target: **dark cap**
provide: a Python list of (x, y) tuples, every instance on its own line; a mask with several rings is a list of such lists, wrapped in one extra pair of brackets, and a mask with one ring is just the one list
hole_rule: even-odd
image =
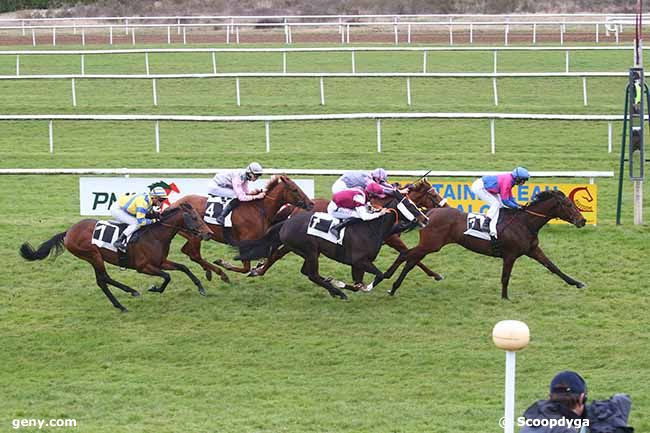
[(563, 371), (556, 375), (551, 382), (550, 387), (550, 394), (559, 393), (581, 394), (586, 393), (586, 383), (582, 377), (578, 373), (571, 371)]

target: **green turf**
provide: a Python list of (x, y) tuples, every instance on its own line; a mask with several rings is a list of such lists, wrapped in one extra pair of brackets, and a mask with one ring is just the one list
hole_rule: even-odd
[[(499, 319), (526, 320), (532, 332), (531, 345), (518, 355), (517, 414), (546, 393), (548, 381), (560, 369), (576, 369), (585, 376), (594, 400), (627, 391), (634, 399), (631, 423), (639, 431), (649, 430), (650, 393), (646, 384), (648, 333), (646, 329), (649, 230), (632, 226), (631, 183), (625, 182), (623, 227), (614, 226), (617, 180), (598, 180), (600, 224), (596, 227), (547, 226), (540, 235), (542, 248), (566, 273), (589, 284), (583, 291), (570, 287), (529, 258), (517, 261), (510, 284), (511, 302), (500, 301), (500, 262), (451, 246), (424, 261), (447, 277), (436, 283), (414, 269), (394, 299), (386, 295), (387, 282), (371, 294), (352, 294), (349, 302), (335, 301), (299, 273), (301, 261), (290, 256), (260, 280), (231, 274), (233, 284), (207, 283), (208, 298), (202, 298), (187, 277), (177, 274), (163, 296), (143, 291), (158, 279), (111, 267), (110, 275), (144, 292), (138, 299), (113, 291), (131, 313), (118, 314), (95, 284), (91, 268), (67, 252), (55, 261), (25, 263), (16, 252), (23, 241), (39, 244), (79, 220), (78, 178), (73, 176), (0, 176), (0, 255), (6, 261), (0, 280), (0, 388), (5, 392), (0, 411), (0, 430), (9, 431), (15, 418), (76, 418), (79, 432), (425, 432), (496, 432), (502, 415), (504, 354), (492, 345), (490, 331)], [(384, 153), (376, 153), (374, 121), (273, 123), (270, 154), (264, 153), (264, 125), (161, 123), (161, 154), (154, 153), (153, 124), (125, 123), (55, 122), (55, 154), (49, 154), (46, 122), (3, 122), (0, 137), (0, 167), (240, 167), (255, 158), (270, 168), (365, 168), (457, 170), (508, 169), (519, 163), (533, 170), (617, 170), (620, 125), (616, 125), (614, 153), (608, 155), (606, 123), (497, 121), (497, 155), (490, 154), (488, 121), (392, 120), (382, 123)], [(69, 82), (0, 83), (3, 113), (121, 113), (238, 114), (408, 111), (402, 80), (326, 80), (327, 105), (318, 106), (318, 80), (250, 80), (242, 80), (242, 108), (234, 105), (234, 81), (165, 81), (159, 84), (160, 107), (152, 108), (150, 82), (78, 82), (78, 109), (70, 107)], [(625, 80), (590, 79), (590, 105), (583, 108), (580, 80), (500, 80), (500, 107), (492, 107), (490, 80), (422, 80), (414, 80), (414, 111), (490, 111), (560, 113), (621, 113)], [(409, 70), (419, 62), (403, 56), (375, 57), (357, 56), (359, 70)], [(589, 54), (575, 59), (583, 70), (625, 70), (628, 58)], [(559, 59), (502, 57), (504, 70), (563, 68), (563, 55)], [(304, 60), (290, 58), (290, 69), (347, 67), (347, 57), (330, 63), (307, 56)], [(210, 67), (209, 58), (175, 57), (168, 71), (194, 67), (198, 73)], [(490, 70), (490, 55), (464, 56), (456, 66), (471, 70)], [(349, 281), (349, 269), (323, 258), (320, 272)], [(232, 257), (233, 251), (217, 244), (203, 246), (206, 258)], [(72, 71), (78, 64), (48, 60), (43, 70)], [(317, 195), (326, 197), (332, 177), (316, 177)], [(385, 270), (396, 253), (383, 249), (377, 264)], [(187, 263), (178, 239), (172, 247), (172, 259)], [(121, 72), (137, 72), (141, 59), (121, 64)], [(91, 66), (110, 72), (109, 59), (96, 58)], [(253, 57), (228, 66), (246, 69), (258, 61)], [(152, 69), (162, 73), (166, 58), (155, 58)], [(270, 69), (282, 64), (271, 58), (259, 62)], [(444, 68), (447, 63), (430, 58), (430, 67)], [(417, 242), (416, 232), (404, 237), (409, 246)], [(190, 268), (203, 278), (197, 265)]]

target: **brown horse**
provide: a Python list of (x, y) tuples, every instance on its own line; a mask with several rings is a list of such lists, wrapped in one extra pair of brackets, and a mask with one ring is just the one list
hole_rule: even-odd
[[(414, 184), (410, 184), (405, 186), (408, 190), (408, 198), (419, 208), (429, 210), (436, 207), (441, 207), (448, 206), (445, 201), (426, 179), (422, 179)], [(280, 247), (273, 256), (262, 262), (249, 273), (249, 276), (263, 276), (273, 264), (285, 256), (290, 251), (286, 248)], [(384, 243), (400, 253), (405, 252), (409, 249), (400, 237), (400, 233), (391, 234)], [(273, 222), (279, 222), (301, 211), (301, 209), (291, 206), (285, 206), (276, 216)], [(327, 212), (327, 207), (330, 200), (322, 199), (314, 199), (314, 212)], [(433, 278), (438, 281), (443, 279), (443, 276), (433, 271), (423, 264), (418, 262), (417, 266), (421, 268), (428, 276)], [(401, 185), (398, 189), (402, 189)]]
[(108, 288), (109, 284), (137, 297), (139, 292), (126, 285), (111, 278), (106, 271), (105, 262), (134, 269), (141, 273), (162, 277), (164, 281), (160, 287), (152, 286), (149, 291), (162, 293), (170, 281), (170, 275), (163, 270), (178, 270), (186, 274), (198, 288), (200, 293), (205, 295), (205, 291), (200, 282), (185, 265), (167, 260), (171, 240), (179, 231), (188, 233), (208, 239), (211, 234), (210, 230), (196, 212), (188, 204), (174, 209), (169, 209), (162, 213), (159, 222), (139, 229), (139, 240), (128, 246), (126, 263), (120, 263), (118, 253), (93, 245), (91, 241), (97, 220), (85, 219), (73, 225), (66, 231), (58, 234), (42, 244), (36, 250), (28, 243), (23, 243), (19, 251), (23, 258), (30, 261), (46, 259), (54, 249), (54, 256), (61, 254), (64, 247), (74, 255), (90, 263), (94, 267), (97, 284), (115, 307), (124, 312), (128, 311), (114, 296)]
[[(225, 229), (222, 225), (208, 224), (213, 233), (210, 239), (220, 243), (229, 244), (233, 241), (260, 239), (270, 226), (275, 215), (284, 204), (291, 204), (304, 209), (311, 209), (314, 204), (294, 181), (285, 175), (278, 175), (272, 177), (267, 184), (265, 197), (263, 199), (240, 203), (232, 212), (232, 229)], [(227, 275), (220, 268), (205, 260), (201, 255), (201, 240), (196, 237), (181, 233), (188, 240), (180, 251), (189, 256), (191, 260), (201, 265), (205, 271), (207, 280), (211, 280), (211, 272), (217, 273), (224, 282), (229, 282)], [(206, 209), (207, 197), (198, 195), (188, 195), (175, 202), (172, 207), (187, 204), (194, 208), (199, 215), (203, 217)], [(250, 272), (250, 261), (243, 261), (243, 267), (237, 267), (222, 260), (217, 260), (216, 263), (231, 271), (246, 273)]]
[(550, 219), (558, 218), (571, 223), (580, 228), (587, 222), (573, 202), (560, 191), (545, 191), (538, 194), (533, 201), (521, 210), (502, 209), (498, 225), (500, 247), (496, 251), (491, 242), (464, 234), (468, 215), (454, 208), (434, 209), (428, 212), (429, 221), (426, 227), (420, 231), (419, 244), (407, 252), (401, 254), (386, 272), (385, 277), (390, 278), (402, 262), (406, 261), (404, 268), (389, 292), (393, 296), (410, 270), (429, 253), (439, 251), (444, 245), (455, 243), (475, 252), (490, 256), (503, 257), (501, 298), (508, 299), (508, 283), (514, 263), (520, 256), (525, 255), (534, 259), (563, 279), (566, 283), (580, 288), (585, 287), (585, 284), (572, 278), (560, 271), (558, 267), (547, 258), (539, 246), (538, 232)]

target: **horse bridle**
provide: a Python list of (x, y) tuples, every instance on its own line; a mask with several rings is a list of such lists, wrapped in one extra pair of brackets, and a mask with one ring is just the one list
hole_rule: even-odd
[[(183, 232), (187, 232), (191, 234), (192, 235), (199, 237), (202, 233), (197, 229), (192, 229), (184, 227), (180, 227), (175, 225), (173, 225), (166, 223), (161, 220), (162, 221), (159, 221), (160, 224), (166, 227), (172, 228), (176, 228), (180, 231)], [(185, 216), (185, 213), (182, 215)]]

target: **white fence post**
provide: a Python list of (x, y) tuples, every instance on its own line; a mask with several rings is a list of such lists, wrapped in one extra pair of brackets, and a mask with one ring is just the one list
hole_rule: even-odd
[(565, 72), (568, 73), (569, 71), (569, 61), (570, 63), (569, 56), (569, 52), (568, 49), (565, 53)]
[(32, 36), (32, 44), (35, 48), (36, 44), (36, 40), (35, 31), (32, 27), (32, 32), (31, 30)]
[(497, 71), (497, 52), (495, 49), (493, 52), (493, 71), (496, 75)]
[(564, 35), (562, 29), (562, 25), (560, 25), (560, 45), (564, 45)]
[(265, 134), (266, 152), (269, 153), (270, 151), (270, 123), (269, 121), (265, 121)]
[(226, 44), (230, 44), (230, 25), (226, 26)]
[(394, 24), (394, 41), (395, 45), (398, 45), (399, 43), (398, 28), (397, 24)]
[(82, 46), (85, 46), (86, 45), (85, 34), (85, 28), (82, 28), (82, 34), (81, 32), (82, 42)]
[(150, 74), (149, 59), (149, 53), (147, 52), (145, 52), (145, 69), (146, 75), (148, 75)]
[(382, 149), (381, 136), (381, 119), (377, 118), (379, 119), (376, 119), (377, 139), (377, 152), (380, 153), (381, 153)]
[(493, 79), (493, 88), (494, 102), (495, 106), (498, 106), (498, 102), (497, 83), (497, 79), (495, 76)]
[(56, 46), (56, 27), (53, 27), (52, 30), (52, 45), (55, 46)]
[(113, 27), (111, 26), (109, 26), (109, 45), (113, 45)]
[(469, 26), (469, 43), (472, 44), (473, 42), (473, 23), (470, 23)]
[(132, 41), (132, 45), (134, 46), (136, 45), (135, 32), (135, 28), (132, 28), (131, 31)]
[(153, 80), (152, 78), (152, 85), (153, 101), (153, 105), (156, 106), (158, 105), (157, 90), (156, 81), (155, 77)]
[(410, 106), (412, 105), (411, 90), (411, 84), (410, 77), (407, 77), (406, 81), (407, 95), (407, 105)]
[(612, 129), (613, 131), (612, 125), (612, 121), (608, 122), (608, 153), (612, 153), (612, 141), (613, 143), (612, 137)]
[(236, 77), (236, 100), (237, 106), (241, 106), (240, 93), (240, 81), (239, 77)]
[(508, 46), (509, 27), (509, 26), (507, 23), (504, 27), (504, 45), (507, 46)]
[(48, 127), (49, 131), (49, 145), (50, 153), (52, 153), (54, 152), (53, 133), (53, 121), (51, 120), (50, 119)]
[(411, 24), (410, 22), (407, 26), (407, 43), (410, 44), (411, 44)]
[(321, 75), (320, 80), (320, 103), (321, 105), (325, 105), (324, 85), (324, 79)]
[(216, 74), (217, 74), (217, 67), (216, 58), (216, 54), (213, 50), (212, 55), (212, 59), (213, 73)]
[(536, 38), (537, 24), (535, 23), (533, 23), (533, 33), (532, 42), (534, 46), (536, 43)]
[(491, 147), (491, 153), (495, 155), (496, 150), (495, 145), (495, 119), (490, 119), (490, 127)]
[(83, 53), (81, 56), (81, 75), (84, 75), (85, 73), (85, 57)]
[(449, 45), (453, 45), (454, 44), (453, 39), (453, 25), (450, 24), (449, 27)]
[[(238, 24), (235, 28), (235, 30), (236, 44), (240, 44), (240, 39), (239, 35), (240, 33)], [(289, 39), (291, 42), (291, 29), (289, 29)]]
[(423, 73), (427, 73), (427, 50), (423, 51)]
[(16, 76), (19, 76), (20, 74), (20, 57), (18, 54), (16, 57)]
[(346, 43), (349, 44), (350, 42), (350, 26), (351, 25), (347, 24), (346, 29)]
[(353, 74), (356, 73), (356, 66), (355, 51), (351, 51), (351, 60), (352, 72)]
[(283, 51), (283, 58), (282, 56), (283, 62), (283, 69), (282, 69), (284, 74), (288, 73), (287, 72), (287, 52), (285, 51)]
[(159, 120), (155, 121), (155, 143), (156, 153), (160, 153), (160, 137), (159, 124)]
[(183, 40), (183, 44), (186, 45), (187, 43), (186, 27), (185, 26), (182, 28)]
[(171, 26), (168, 26), (167, 29), (167, 43), (168, 45), (171, 44)]
[(72, 78), (71, 83), (72, 97), (72, 101), (73, 107), (75, 107), (77, 106), (76, 93), (76, 89), (75, 80), (76, 79)]
[(586, 106), (588, 105), (587, 90), (587, 86), (586, 77), (584, 77), (582, 78), (583, 90), (583, 105)]
[(596, 26), (595, 37), (595, 41), (597, 45), (599, 42), (599, 25), (597, 22)]

